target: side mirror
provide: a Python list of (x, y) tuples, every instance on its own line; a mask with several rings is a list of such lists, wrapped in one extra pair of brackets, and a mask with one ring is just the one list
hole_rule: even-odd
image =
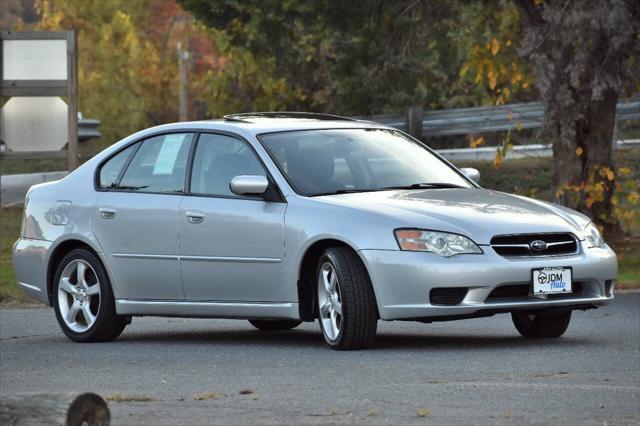
[(473, 168), (462, 168), (461, 170), (464, 175), (475, 182), (479, 184), (480, 182), (480, 173), (477, 169)]
[(257, 175), (241, 175), (233, 178), (230, 183), (230, 188), (233, 193), (237, 195), (260, 195), (265, 193), (268, 189), (269, 183), (266, 177)]

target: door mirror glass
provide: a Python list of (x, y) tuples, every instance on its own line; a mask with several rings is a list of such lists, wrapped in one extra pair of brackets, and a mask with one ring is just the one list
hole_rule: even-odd
[(258, 195), (263, 194), (268, 190), (269, 183), (266, 177), (257, 175), (241, 175), (233, 178), (230, 183), (230, 188), (233, 193), (237, 195)]
[(480, 182), (480, 173), (477, 169), (473, 168), (462, 168), (461, 170), (464, 175), (475, 182), (479, 184)]

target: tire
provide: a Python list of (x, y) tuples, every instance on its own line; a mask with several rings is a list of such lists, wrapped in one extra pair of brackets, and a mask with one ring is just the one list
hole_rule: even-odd
[(556, 338), (562, 336), (566, 331), (570, 322), (572, 311), (568, 311), (556, 313), (542, 313), (520, 312), (511, 312), (513, 322), (517, 330), (523, 337), (530, 338)]
[(364, 266), (358, 256), (352, 251), (345, 247), (335, 247), (325, 250), (319, 260), (316, 275), (317, 296), (316, 305), (320, 328), (325, 341), (330, 348), (338, 350), (350, 350), (370, 347), (375, 338), (377, 326), (378, 314), (375, 296), (367, 273)]
[(256, 328), (262, 331), (280, 331), (289, 330), (294, 328), (301, 324), (301, 321), (293, 320), (249, 320), (250, 323)]
[[(127, 318), (116, 314), (114, 297), (108, 276), (101, 262), (95, 254), (85, 249), (73, 249), (60, 262), (56, 271), (53, 292), (53, 302), (57, 320), (65, 335), (72, 340), (78, 342), (98, 342), (111, 341), (121, 334), (128, 322)], [(79, 281), (78, 276), (81, 272), (85, 279)]]

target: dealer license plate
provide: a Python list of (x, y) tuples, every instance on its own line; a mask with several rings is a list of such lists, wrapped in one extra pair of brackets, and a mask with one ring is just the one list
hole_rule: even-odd
[(572, 272), (571, 268), (563, 267), (547, 267), (549, 268), (533, 269), (532, 279), (533, 289), (533, 295), (538, 295), (570, 293), (572, 292)]

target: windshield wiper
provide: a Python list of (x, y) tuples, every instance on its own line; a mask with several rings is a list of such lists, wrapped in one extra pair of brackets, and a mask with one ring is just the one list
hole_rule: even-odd
[(467, 188), (460, 185), (450, 183), (438, 182), (436, 183), (417, 183), (409, 185), (399, 186), (392, 186), (388, 187), (380, 188), (380, 190), (411, 189), (431, 189), (454, 188)]
[(411, 189), (429, 189), (452, 188), (468, 188), (457, 184), (445, 183), (418, 183), (414, 184), (401, 186), (395, 186), (376, 188), (345, 189), (322, 193), (313, 194), (310, 196), (319, 196), (343, 194), (357, 193), (368, 192), (375, 192), (379, 191)]

